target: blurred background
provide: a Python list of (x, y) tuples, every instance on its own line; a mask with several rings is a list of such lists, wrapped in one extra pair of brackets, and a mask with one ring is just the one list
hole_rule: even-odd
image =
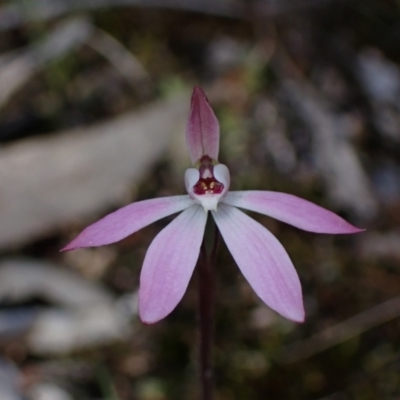
[(298, 271), (303, 287), (307, 317), (305, 324), (292, 324), (263, 305), (247, 284), (224, 245), (220, 249), (217, 270), (216, 336), (215, 341), (216, 399), (400, 400), (400, 2), (392, 0), (78, 0), (13, 0), (0, 4), (0, 400), (164, 400), (197, 399), (196, 273), (182, 302), (168, 318), (153, 326), (142, 326), (137, 317), (136, 298), (140, 269), (147, 247), (169, 219), (157, 222), (115, 245), (66, 253), (58, 252), (82, 229), (105, 214), (136, 200), (185, 193), (182, 174), (190, 164), (183, 137), (193, 85), (202, 85), (221, 123), (221, 160), (231, 168), (232, 188), (290, 192), (328, 208), (368, 231), (359, 235), (338, 236), (309, 234), (257, 214), (251, 215), (271, 230), (287, 249)]

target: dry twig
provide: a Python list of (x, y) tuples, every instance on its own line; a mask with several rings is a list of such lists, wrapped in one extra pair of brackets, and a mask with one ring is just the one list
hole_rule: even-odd
[(298, 361), (302, 359), (310, 357), (327, 349), (359, 335), (374, 327), (382, 324), (400, 316), (400, 296), (380, 304), (350, 318), (308, 338), (284, 347), (277, 355), (277, 360), (282, 363), (290, 363)]

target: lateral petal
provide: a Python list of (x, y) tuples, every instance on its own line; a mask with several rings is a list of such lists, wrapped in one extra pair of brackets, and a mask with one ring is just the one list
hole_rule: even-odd
[(289, 224), (303, 230), (317, 233), (340, 234), (348, 234), (361, 232), (363, 230), (352, 225), (336, 214), (313, 203), (290, 194), (270, 191), (234, 191), (228, 193), (226, 197), (221, 201), (229, 205), (257, 212), (271, 217)]
[(204, 233), (207, 215), (199, 205), (194, 205), (183, 212), (158, 234), (152, 242), (147, 252), (142, 269), (140, 278), (139, 301), (139, 314), (142, 321), (147, 324), (155, 323), (168, 315), (174, 309), (185, 293), (191, 276), (199, 256), (200, 248)]
[(159, 198), (141, 201), (133, 203), (117, 210), (84, 229), (77, 237), (60, 251), (65, 251), (85, 247), (94, 247), (114, 243), (124, 238), (150, 224), (162, 218), (183, 210), (194, 204), (194, 201), (186, 194), (181, 196), (175, 196)]
[(195, 164), (202, 156), (207, 155), (214, 160), (218, 160), (219, 148), (219, 123), (203, 91), (200, 87), (194, 87), (191, 102), (191, 107), (188, 121), (186, 129), (186, 139), (192, 163)]
[(304, 312), (301, 285), (296, 271), (286, 251), (276, 238), (263, 226), (239, 210), (234, 207), (221, 203), (217, 212), (211, 212), (228, 248), (243, 274), (256, 293), (268, 306), (288, 319), (298, 322), (304, 322)]

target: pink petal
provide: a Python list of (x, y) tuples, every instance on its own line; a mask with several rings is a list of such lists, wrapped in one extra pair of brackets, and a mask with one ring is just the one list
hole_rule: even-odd
[(332, 212), (308, 201), (289, 194), (269, 191), (236, 191), (228, 193), (222, 201), (227, 204), (263, 214), (284, 222), (303, 230), (318, 233), (341, 234), (348, 234), (361, 232), (364, 229), (360, 229), (350, 224), (340, 217)]
[(141, 320), (145, 323), (149, 324), (157, 322), (169, 314), (183, 297), (199, 256), (200, 248), (204, 233), (207, 215), (200, 206), (194, 205), (183, 212), (164, 229), (158, 234), (151, 244), (147, 252), (142, 269), (140, 279), (139, 302), (139, 312)]
[(195, 164), (202, 156), (207, 155), (213, 159), (217, 160), (219, 151), (219, 123), (203, 91), (200, 87), (195, 87), (192, 94), (189, 118), (186, 129), (186, 139), (192, 163)]
[(100, 246), (116, 242), (124, 238), (150, 224), (162, 218), (183, 210), (191, 206), (194, 202), (186, 195), (176, 196), (152, 199), (136, 202), (122, 208), (106, 216), (83, 230), (75, 239), (62, 249), (62, 251), (71, 250), (78, 248)]
[(298, 322), (304, 321), (304, 312), (301, 287), (298, 276), (288, 255), (277, 239), (264, 227), (236, 208), (221, 203), (217, 212), (212, 212), (215, 221), (233, 257), (244, 275), (258, 296), (270, 307), (288, 319)]

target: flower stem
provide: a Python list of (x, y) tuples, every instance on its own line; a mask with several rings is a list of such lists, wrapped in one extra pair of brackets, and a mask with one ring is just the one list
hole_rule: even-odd
[(213, 368), (212, 364), (213, 354), (212, 349), (213, 345), (214, 321), (214, 299), (215, 289), (214, 268), (219, 240), (220, 234), (215, 226), (214, 242), (211, 252), (207, 254), (205, 242), (202, 245), (198, 268), (199, 284), (199, 303), (200, 325), (200, 349), (199, 354), (200, 360), (200, 372), (201, 400), (213, 400)]

